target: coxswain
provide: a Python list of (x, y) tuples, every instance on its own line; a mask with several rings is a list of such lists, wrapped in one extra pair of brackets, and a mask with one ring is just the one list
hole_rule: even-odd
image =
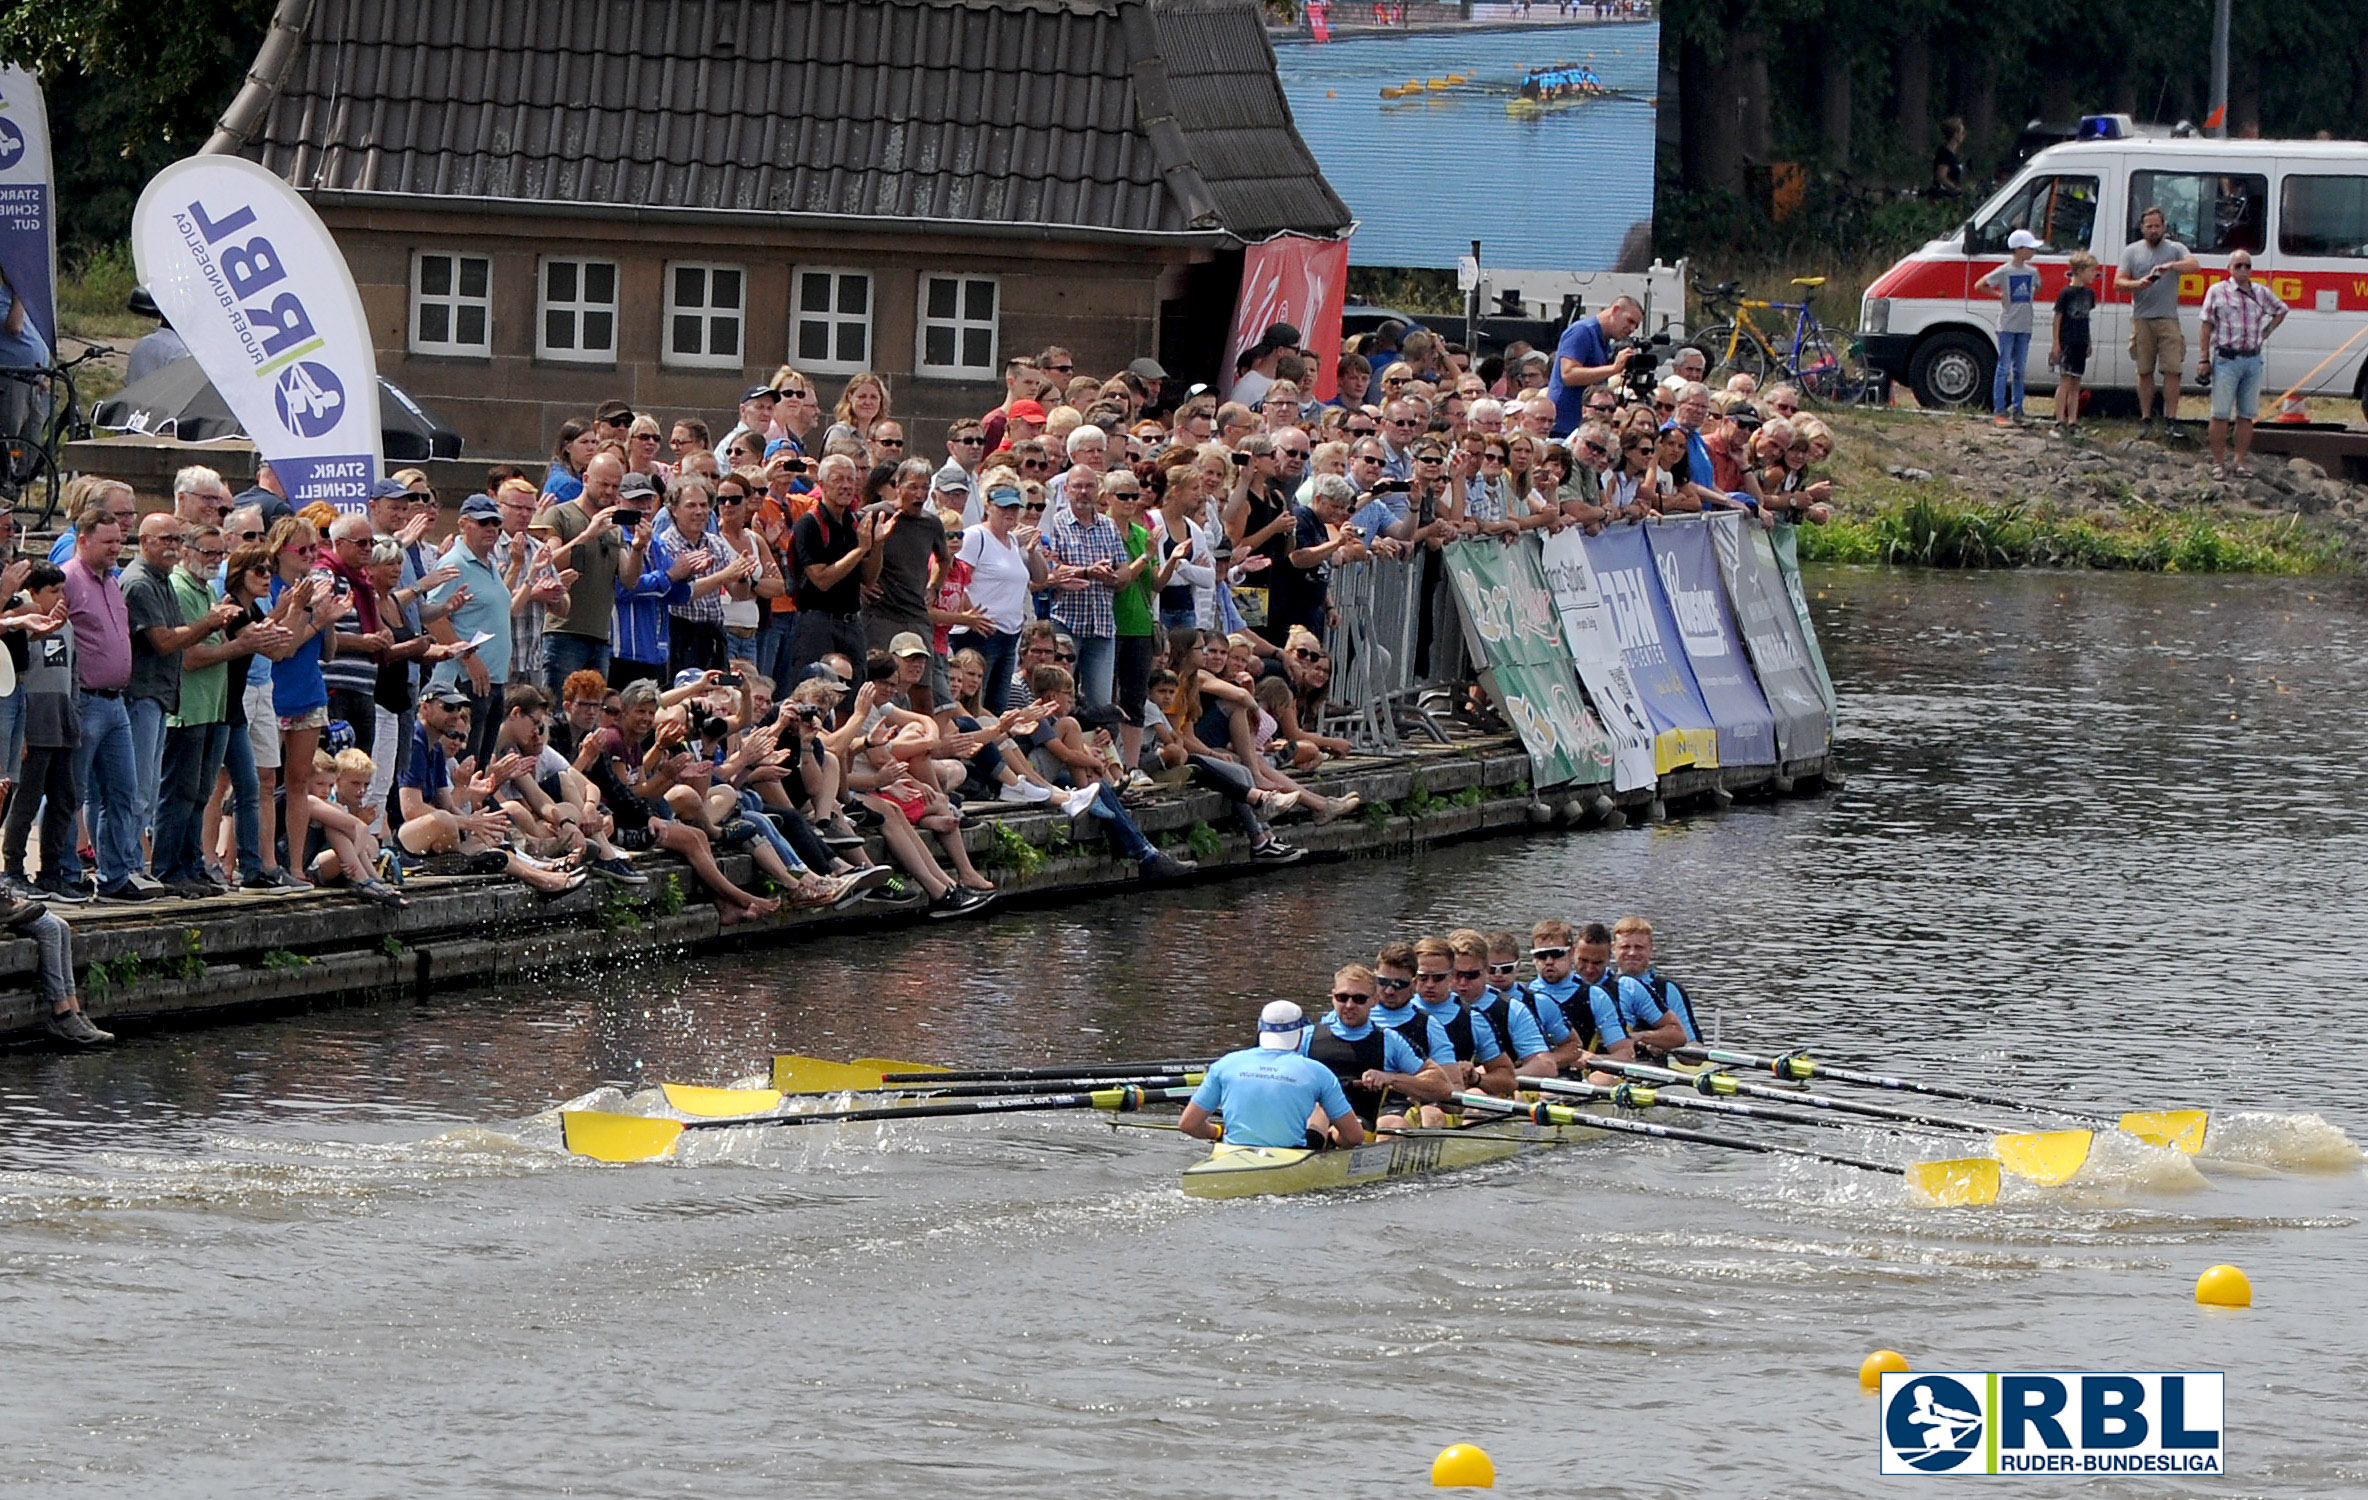
[(1654, 947), (1652, 925), (1639, 915), (1620, 918), (1613, 927), (1613, 953), (1621, 1021), (1639, 1052), (1659, 1056), (1700, 1040), (1688, 998), (1678, 983), (1659, 974), (1653, 965)]
[[(1485, 934), (1482, 945), (1485, 968), (1483, 987), (1476, 999), (1465, 998), (1462, 980), (1455, 985), (1457, 995), (1485, 1022), (1511, 1060), (1517, 1077), (1552, 1077), (1558, 1070), (1545, 1020), (1528, 1002), (1525, 988), (1518, 980), (1520, 944), (1511, 932), (1498, 931)], [(1556, 1032), (1567, 1032), (1558, 1014), (1553, 1017)], [(1450, 934), (1451, 947), (1465, 934)], [(1458, 968), (1466, 963), (1459, 955)]]
[[(1232, 1145), (1293, 1149), (1322, 1149), (1328, 1146), (1354, 1147), (1364, 1142), (1364, 1130), (1332, 1070), (1299, 1052), (1306, 1028), (1302, 1010), (1294, 1002), (1271, 1001), (1260, 1014), (1257, 1046), (1228, 1053), (1211, 1064), (1178, 1121), (1183, 1133), (1205, 1140), (1222, 1139)], [(1322, 1131), (1310, 1127), (1312, 1118), (1328, 1122)]]
[(1440, 1104), (1450, 1097), (1455, 1087), (1441, 1066), (1417, 1054), (1400, 1031), (1376, 1024), (1372, 1016), (1378, 987), (1374, 970), (1354, 962), (1336, 972), (1332, 993), (1333, 1010), (1307, 1028), (1299, 1050), (1329, 1068), (1339, 1080), (1352, 1107), (1368, 1130), (1403, 1128), (1403, 1113), (1385, 1110), (1397, 1098)]

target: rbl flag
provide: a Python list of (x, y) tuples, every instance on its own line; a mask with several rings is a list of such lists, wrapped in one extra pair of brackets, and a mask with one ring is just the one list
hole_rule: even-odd
[(1302, 347), (1316, 353), (1311, 362), (1311, 382), (1303, 394), (1317, 400), (1329, 400), (1336, 391), (1336, 354), (1340, 342), (1348, 253), (1348, 239), (1313, 239), (1296, 235), (1283, 235), (1249, 247), (1245, 254), (1241, 287), (1221, 369), (1220, 385), (1230, 394), (1236, 363), (1242, 351), (1255, 345), (1266, 329), (1276, 323), (1287, 323), (1301, 331)]
[(28, 323), (54, 353), (57, 343), (54, 303), (56, 230), (49, 135), (43, 95), (35, 76), (18, 66), (0, 66), (0, 275), (5, 275), (14, 301), (23, 303)]

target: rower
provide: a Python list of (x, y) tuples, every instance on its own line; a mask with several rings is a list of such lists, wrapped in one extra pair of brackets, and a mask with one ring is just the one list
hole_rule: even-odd
[(1372, 1016), (1378, 985), (1373, 970), (1354, 962), (1338, 970), (1333, 981), (1333, 1010), (1307, 1029), (1300, 1051), (1328, 1067), (1341, 1083), (1348, 1100), (1368, 1130), (1404, 1128), (1403, 1113), (1383, 1111), (1394, 1095), (1430, 1103), (1442, 1103), (1454, 1092), (1454, 1085), (1440, 1066), (1417, 1054), (1400, 1031), (1376, 1024)]
[[(1187, 1135), (1234, 1145), (1294, 1149), (1321, 1149), (1333, 1145), (1355, 1147), (1364, 1141), (1364, 1130), (1331, 1069), (1298, 1053), (1307, 1028), (1299, 1005), (1279, 999), (1266, 1005), (1259, 1021), (1257, 1046), (1228, 1053), (1210, 1064), (1177, 1125)], [(1319, 1117), (1329, 1122), (1326, 1130), (1311, 1129), (1310, 1120)], [(1222, 1133), (1212, 1116), (1223, 1116)]]
[(1621, 1021), (1641, 1053), (1660, 1055), (1700, 1040), (1688, 998), (1678, 983), (1658, 974), (1653, 965), (1653, 928), (1641, 915), (1620, 918), (1613, 928), (1613, 950)]
[(1598, 1017), (1594, 986), (1573, 976), (1575, 933), (1569, 921), (1550, 917), (1533, 924), (1529, 954), (1537, 976), (1520, 989), (1550, 1049), (1548, 1056), (1555, 1074), (1533, 1072), (1527, 1059), (1516, 1069), (1524, 1076), (1554, 1076), (1574, 1065), (1582, 1054), (1598, 1050), (1603, 1021)]
[[(1551, 1048), (1566, 1037), (1569, 1029), (1557, 1011), (1541, 1013), (1529, 1001), (1526, 989), (1518, 980), (1520, 944), (1511, 932), (1499, 931), (1486, 934), (1483, 943), (1486, 963), (1485, 987), (1477, 1000), (1466, 1001), (1487, 1024), (1514, 1061), (1517, 1077), (1552, 1077), (1560, 1070)], [(1456, 990), (1462, 999), (1460, 981)], [(1451, 945), (1460, 934), (1451, 936)]]
[[(1572, 975), (1582, 992), (1569, 1003), (1569, 1012), (1575, 1014), (1582, 1006), (1592, 1023), (1593, 1038), (1586, 1051), (1622, 1061), (1635, 1060), (1636, 1046), (1619, 1011), (1617, 974), (1612, 965), (1614, 948), (1613, 933), (1601, 923), (1590, 922), (1579, 932), (1571, 955)], [(1590, 1081), (1614, 1081), (1608, 1074)]]
[[(1459, 988), (1475, 996), (1483, 992), (1485, 977), (1485, 941), (1466, 928), (1461, 934), (1472, 951), (1460, 955), (1453, 940), (1427, 936), (1416, 943), (1415, 1009), (1432, 1021), (1451, 1049), (1455, 1065), (1448, 1069), (1467, 1088), (1476, 1087), (1507, 1097), (1513, 1090), (1512, 1064), (1490, 1028), (1456, 994)], [(1441, 1123), (1426, 1109), (1424, 1121), (1433, 1126)]]

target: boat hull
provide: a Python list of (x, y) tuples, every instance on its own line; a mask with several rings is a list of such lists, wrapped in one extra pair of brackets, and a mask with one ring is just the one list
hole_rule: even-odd
[(1551, 1126), (1522, 1122), (1509, 1122), (1454, 1131), (1427, 1131), (1390, 1136), (1355, 1148), (1329, 1151), (1218, 1144), (1207, 1158), (1184, 1170), (1181, 1187), (1190, 1196), (1213, 1199), (1282, 1195), (1342, 1189), (1484, 1165), (1540, 1149), (1604, 1136), (1607, 1132), (1583, 1125)]

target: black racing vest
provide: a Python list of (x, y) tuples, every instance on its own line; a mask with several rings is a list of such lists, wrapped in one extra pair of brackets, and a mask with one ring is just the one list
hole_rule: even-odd
[(1354, 1110), (1369, 1127), (1378, 1115), (1384, 1091), (1368, 1089), (1357, 1082), (1367, 1070), (1386, 1070), (1386, 1040), (1390, 1030), (1377, 1023), (1369, 1024), (1367, 1036), (1354, 1040), (1342, 1038), (1328, 1025), (1319, 1020), (1314, 1026), (1308, 1056), (1330, 1069), (1340, 1082)]
[(1511, 1059), (1513, 1043), (1509, 1025), (1511, 992), (1495, 992), (1489, 1003), (1471, 1008), (1489, 1024), (1504, 1054)]
[(1566, 1023), (1581, 1039), (1582, 1050), (1591, 1054), (1600, 1051), (1605, 1044), (1596, 1022), (1592, 995), (1598, 992), (1606, 993), (1608, 1012), (1616, 1017), (1618, 1013), (1616, 992), (1605, 991), (1601, 981), (1589, 982), (1578, 976), (1574, 970), (1571, 977), (1577, 986), (1568, 1001), (1563, 1004), (1563, 1012)]
[[(1455, 1008), (1453, 1016), (1439, 1022), (1446, 1034), (1455, 1057), (1458, 1062), (1470, 1062), (1475, 1059), (1476, 1047), (1469, 1009), (1461, 1002), (1450, 999)], [(1418, 1057), (1428, 1058), (1428, 1045), (1415, 1045), (1414, 1050)], [(1417, 1004), (1412, 1012), (1416, 1018), (1423, 1018), (1426, 1014)]]
[(1699, 1041), (1700, 1033), (1683, 988), (1660, 974), (1657, 969), (1639, 979), (1662, 1012), (1678, 1015), (1690, 1036)]

